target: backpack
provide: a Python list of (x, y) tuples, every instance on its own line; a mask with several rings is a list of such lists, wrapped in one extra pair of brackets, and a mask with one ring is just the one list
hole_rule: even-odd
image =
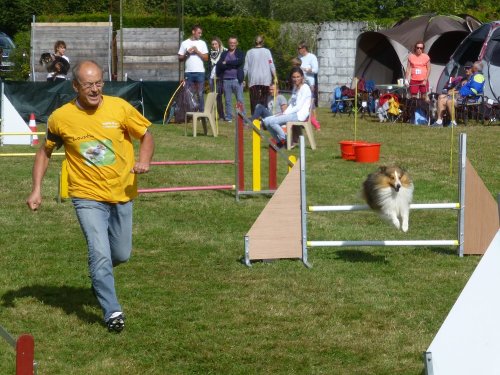
[(342, 97), (342, 91), (341, 87), (338, 86), (334, 88), (333, 95), (333, 100), (331, 106), (331, 110), (334, 114), (343, 110), (343, 102), (341, 101)]
[(365, 83), (365, 90), (370, 93), (374, 91), (376, 86), (374, 80), (367, 80)]

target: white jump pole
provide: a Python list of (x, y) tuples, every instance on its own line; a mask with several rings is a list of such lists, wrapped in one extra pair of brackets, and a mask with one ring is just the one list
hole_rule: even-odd
[(412, 240), (350, 241), (307, 241), (307, 212), (334, 212), (363, 211), (371, 209), (366, 205), (344, 205), (306, 206), (307, 197), (306, 190), (306, 181), (305, 144), (302, 135), (300, 138), (301, 206), (302, 244), (302, 259), (305, 265), (310, 267), (307, 261), (307, 247), (347, 247), (370, 246), (458, 246), (458, 256), (463, 257), (464, 229), (465, 203), (466, 137), (466, 133), (461, 133), (460, 138), (458, 177), (459, 192), (458, 196), (459, 202), (455, 203), (433, 203), (411, 204), (410, 209), (418, 210), (425, 209), (451, 209), (458, 210), (458, 239), (454, 240)]
[[(311, 212), (335, 212), (358, 211), (363, 211), (370, 210), (370, 207), (367, 205), (342, 205), (338, 206), (309, 206), (308, 209)], [(411, 204), (409, 208), (415, 210), (428, 209), (460, 209), (460, 203), (429, 203), (427, 204)]]
[(380, 240), (378, 241), (308, 241), (306, 246), (313, 247), (347, 247), (370, 246), (458, 246), (459, 244), (458, 240)]

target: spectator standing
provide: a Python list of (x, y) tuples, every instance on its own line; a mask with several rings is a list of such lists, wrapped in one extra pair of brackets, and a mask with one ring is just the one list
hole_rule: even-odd
[(54, 45), (54, 54), (51, 55), (53, 61), (48, 67), (49, 72), (47, 76), (47, 81), (54, 82), (66, 81), (66, 76), (70, 68), (70, 62), (69, 58), (65, 55), (66, 49), (66, 43), (61, 40), (57, 40)]
[(223, 45), (219, 37), (213, 37), (211, 41), (210, 58), (210, 70), (209, 85), (212, 92), (216, 91), (217, 97), (216, 101), (217, 103), (217, 109), (218, 117), (223, 119), (225, 118), (222, 98), (223, 96), (223, 82), (217, 77), (216, 72), (216, 65), (220, 58), (223, 52), (227, 50)]
[(267, 105), (267, 97), (269, 92), (269, 88), (276, 76), (276, 70), (270, 50), (264, 47), (264, 38), (262, 35), (258, 35), (255, 39), (254, 43), (255, 47), (249, 50), (246, 55), (244, 67), (244, 73), (248, 78), (248, 84), (250, 96), (250, 101), (251, 113), (253, 114), (258, 103), (265, 106)]
[[(104, 85), (102, 68), (94, 61), (82, 61), (73, 68), (73, 88), (77, 95), (76, 99), (54, 111), (48, 119), (45, 143), (37, 151), (32, 172), (32, 191), (26, 202), (29, 208), (34, 211), (39, 210), (42, 200), (41, 191), (43, 178), (47, 170), (53, 150), (64, 145), (69, 174), (69, 193), (88, 246), (88, 262), (93, 291), (102, 308), (104, 319), (109, 331), (119, 332), (124, 328), (125, 316), (117, 298), (113, 273), (113, 267), (125, 262), (129, 259), (132, 247), (132, 218), (133, 200), (137, 195), (137, 174), (148, 173), (154, 149), (153, 137), (147, 128), (152, 124), (133, 107), (123, 99), (102, 95), (102, 90)], [(132, 138), (140, 139), (140, 144), (137, 162), (135, 159)]]
[(408, 62), (406, 72), (406, 80), (405, 82), (409, 89), (411, 96), (416, 98), (420, 92), (423, 97), (429, 90), (429, 85), (428, 80), (431, 71), (430, 58), (424, 51), (425, 45), (423, 41), (418, 41), (415, 45), (412, 53), (408, 57)]
[(286, 145), (286, 136), (281, 126), (288, 122), (301, 121), (307, 120), (310, 114), (311, 102), (312, 99), (310, 87), (305, 80), (304, 73), (301, 68), (296, 67), (292, 68), (291, 77), (293, 84), (293, 91), (287, 107), (283, 114), (266, 117), (263, 121), (270, 133), (276, 141), (279, 148), (280, 148)]
[(228, 50), (223, 52), (216, 66), (216, 76), (222, 78), (225, 98), (225, 121), (232, 121), (232, 95), (234, 92), (237, 102), (243, 106), (243, 86), (244, 74), (243, 67), (245, 59), (245, 53), (241, 50), (237, 48), (238, 44), (238, 38), (232, 35), (228, 40)]
[(188, 87), (198, 98), (198, 107), (200, 112), (204, 111), (204, 95), (205, 72), (204, 62), (208, 61), (208, 49), (206, 43), (201, 39), (202, 33), (202, 28), (198, 25), (194, 25), (192, 28), (192, 34), (190, 38), (183, 41), (180, 46), (178, 53), (178, 60), (185, 63), (185, 73), (184, 77)]
[(298, 45), (298, 52), (301, 63), (300, 67), (303, 71), (308, 84), (309, 85), (315, 101), (317, 107), (317, 101), (316, 78), (319, 69), (317, 57), (312, 53), (308, 51), (308, 46), (305, 41), (301, 41)]

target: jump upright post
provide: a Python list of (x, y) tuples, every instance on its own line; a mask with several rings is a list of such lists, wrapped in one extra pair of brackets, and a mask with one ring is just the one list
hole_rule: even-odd
[[(497, 204), (483, 183), (466, 157), (466, 134), (460, 134), (460, 140), (459, 159), (458, 202), (446, 203), (435, 203), (411, 204), (410, 209), (452, 209), (457, 210), (457, 238), (446, 240), (392, 240), (374, 241), (370, 240), (362, 241), (320, 241), (308, 239), (307, 230), (307, 218), (309, 213), (320, 212), (339, 212), (369, 210), (368, 206), (363, 205), (327, 206), (307, 206), (306, 171), (305, 148), (302, 136), (300, 140), (300, 187), (293, 188), (284, 199), (285, 205), (280, 205), (279, 210), (293, 209), (292, 215), (300, 215), (300, 221), (296, 221), (288, 225), (282, 225), (282, 228), (287, 228), (287, 236), (276, 243), (272, 242), (276, 236), (276, 232), (268, 229), (270, 223), (277, 220), (281, 220), (283, 216), (273, 218), (277, 203), (272, 201), (280, 193), (280, 189), (287, 189), (285, 180), (245, 237), (245, 262), (248, 266), (252, 260), (299, 258), (308, 267), (308, 248), (317, 247), (395, 246), (457, 246), (457, 254), (461, 257), (465, 254), (483, 254), (498, 229), (499, 223)], [(301, 250), (290, 253), (283, 252), (283, 241), (288, 241), (285, 248), (295, 248), (298, 244)], [(289, 240), (296, 237), (296, 232), (300, 233), (300, 239)], [(290, 180), (291, 184), (297, 184), (296, 180)]]
[(1, 325), (0, 328), (0, 336), (4, 338), (7, 343), (12, 346), (16, 353), (16, 375), (31, 375), (36, 374), (37, 370), (37, 364), (34, 359), (34, 339), (32, 335), (24, 334), (20, 336), (17, 340), (12, 337)]

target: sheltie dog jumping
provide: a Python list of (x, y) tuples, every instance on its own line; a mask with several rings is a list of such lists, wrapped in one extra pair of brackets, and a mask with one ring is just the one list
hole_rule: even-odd
[(412, 201), (414, 186), (410, 176), (406, 171), (397, 166), (380, 166), (376, 172), (371, 173), (363, 183), (362, 194), (369, 207), (380, 214), (383, 218), (389, 220), (397, 229), (401, 229), (403, 232), (407, 232), (409, 227), (409, 217), (410, 205)]

